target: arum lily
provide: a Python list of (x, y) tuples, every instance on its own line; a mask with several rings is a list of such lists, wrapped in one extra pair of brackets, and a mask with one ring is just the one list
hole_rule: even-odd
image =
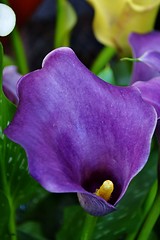
[(68, 48), (60, 48), (53, 51), (46, 56), (42, 65), (42, 69), (32, 72), (22, 77), (17, 84), (19, 101), (15, 117), (5, 131), (6, 135), (24, 148), (27, 154), (30, 174), (48, 191), (57, 193), (66, 192), (77, 193), (80, 204), (90, 214), (98, 216), (107, 214), (115, 210), (116, 205), (124, 195), (131, 180), (143, 167), (147, 161), (149, 154), (151, 141), (157, 122), (157, 115), (155, 109), (149, 104), (143, 100), (137, 88), (132, 86), (126, 87), (121, 87), (113, 86), (103, 81), (88, 70), (78, 59), (73, 51)]
[(160, 76), (160, 32), (156, 31), (155, 31), (145, 34), (141, 34), (133, 33), (130, 35), (129, 40), (132, 49), (133, 55), (133, 57), (138, 59), (139, 61), (134, 63), (132, 77), (132, 83), (139, 81), (147, 81), (155, 77)]
[(128, 42), (128, 37), (131, 32), (145, 33), (151, 31), (153, 28), (158, 9), (159, 8), (160, 0), (153, 1), (147, 0), (148, 1), (139, 0), (141, 1), (131, 0), (117, 0), (113, 2), (109, 0), (86, 0), (93, 6), (95, 13), (93, 22), (93, 26), (94, 32), (96, 37), (102, 44), (114, 47), (118, 50), (124, 55), (130, 53), (130, 48)]
[(133, 57), (138, 59), (138, 62), (134, 62), (132, 77), (132, 81), (133, 85), (137, 87), (140, 91), (143, 98), (144, 99), (155, 107), (156, 110), (159, 118), (160, 114), (160, 93), (159, 95), (160, 89), (160, 44), (159, 46), (160, 38), (160, 32), (155, 31), (147, 34), (142, 34), (132, 33), (129, 38), (130, 44), (132, 48), (133, 53)]

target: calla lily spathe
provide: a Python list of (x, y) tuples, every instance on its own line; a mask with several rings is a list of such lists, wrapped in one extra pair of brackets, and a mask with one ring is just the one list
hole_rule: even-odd
[(17, 90), (17, 86), (18, 80), (23, 76), (21, 75), (17, 72), (17, 67), (15, 66), (8, 66), (4, 68), (3, 73), (3, 90), (6, 96), (10, 101), (16, 105), (18, 104), (19, 100)]
[(160, 0), (153, 1), (147, 0), (148, 1), (139, 0), (141, 1), (131, 0), (115, 0), (114, 3), (109, 0), (87, 0), (94, 8), (94, 12), (93, 28), (95, 35), (99, 42), (105, 45), (111, 46), (116, 48), (121, 54), (126, 55), (131, 52), (128, 42), (128, 37), (131, 32), (145, 33), (150, 31), (153, 29), (156, 16), (159, 8)]
[(155, 107), (156, 110), (158, 115), (158, 119), (160, 116), (160, 62), (160, 32), (156, 31), (151, 32), (146, 34), (142, 34), (132, 33), (129, 38), (129, 41), (132, 48), (133, 53), (133, 57), (138, 59), (139, 61), (134, 63), (132, 75), (132, 81), (131, 79), (132, 85), (133, 85), (139, 89), (144, 100), (151, 104)]
[[(107, 214), (114, 211), (116, 205), (124, 195), (131, 180), (143, 167), (147, 161), (149, 154), (151, 141), (157, 122), (157, 115), (155, 109), (149, 104), (143, 100), (137, 87), (121, 87), (113, 86), (103, 81), (88, 70), (78, 59), (73, 51), (69, 48), (60, 48), (53, 51), (46, 56), (44, 60), (42, 69), (32, 72), (21, 78), (18, 84), (18, 97), (19, 101), (16, 114), (13, 120), (5, 131), (6, 135), (24, 148), (27, 154), (30, 174), (48, 191), (57, 193), (64, 192), (73, 192), (77, 193), (81, 206), (90, 214), (98, 216)], [(113, 192), (107, 201), (96, 193), (105, 180), (110, 180), (114, 186)]]
[(156, 77), (160, 76), (160, 32), (156, 31), (154, 31), (149, 33), (145, 34), (132, 33), (129, 37), (129, 42), (132, 49), (133, 55), (133, 57), (139, 59), (139, 62), (135, 62), (133, 68), (132, 79), (132, 83), (139, 81), (147, 81), (155, 77)]

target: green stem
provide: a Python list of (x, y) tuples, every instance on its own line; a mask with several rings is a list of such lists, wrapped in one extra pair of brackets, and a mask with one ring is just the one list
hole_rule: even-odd
[[(3, 144), (2, 153), (1, 166), (2, 180), (3, 186), (3, 190), (8, 200), (10, 209), (10, 213), (8, 225), (9, 236), (11, 240), (17, 240), (16, 231), (16, 223), (15, 210), (15, 206), (13, 200), (13, 198), (11, 194), (9, 185), (7, 179), (6, 172), (6, 166), (5, 162), (6, 158), (6, 151), (7, 151), (6, 147), (7, 145), (6, 138), (4, 135)], [(3, 114), (2, 116), (4, 116)]]
[(25, 52), (22, 40), (18, 30), (16, 26), (15, 28), (11, 34), (12, 43), (15, 55), (17, 65), (19, 70), (22, 75), (23, 75), (29, 72), (29, 70), (28, 66)]
[[(17, 65), (18, 67), (19, 72), (23, 75), (29, 72), (29, 70), (28, 66), (25, 52), (22, 40), (18, 30), (16, 26), (10, 35), (11, 37), (11, 38), (14, 51)], [(7, 0), (1, 0), (1, 2), (7, 5), (9, 5), (9, 1)]]
[(104, 66), (108, 64), (108, 63), (116, 53), (116, 49), (112, 47), (104, 47), (101, 51), (96, 59), (93, 63), (91, 67), (91, 71), (95, 73), (96, 74), (98, 74), (104, 67)]
[(84, 226), (82, 231), (81, 240), (88, 240), (92, 239), (92, 236), (94, 229), (95, 226), (97, 221), (97, 217), (92, 216), (88, 214), (87, 215), (85, 221)]
[(147, 214), (151, 208), (154, 202), (156, 195), (157, 195), (158, 183), (157, 179), (156, 179), (151, 188), (148, 195), (146, 200), (143, 206), (144, 218), (145, 219)]
[(150, 207), (142, 226), (139, 231), (136, 238), (134, 239), (139, 240), (147, 240), (149, 237), (156, 222), (160, 214), (160, 151), (159, 153), (158, 166), (157, 170), (158, 184), (156, 196), (153, 203), (151, 207)]
[(16, 228), (15, 215), (15, 208), (13, 203), (13, 199), (10, 197), (8, 197), (10, 208), (10, 214), (9, 225), (9, 229), (10, 239), (13, 240), (17, 240)]
[(132, 240), (136, 239), (136, 237), (140, 231), (140, 230), (142, 227), (148, 213), (152, 206), (156, 196), (158, 183), (157, 184), (157, 180), (156, 179), (152, 186), (150, 190), (146, 200), (143, 206), (142, 207), (143, 214), (139, 222), (137, 227), (134, 232), (133, 232), (127, 236), (126, 240)]
[(150, 210), (147, 215), (146, 219), (142, 227), (140, 232), (139, 233), (137, 238), (135, 239), (138, 240), (146, 240), (148, 239), (151, 232), (160, 214), (160, 196), (158, 193), (153, 204)]
[(70, 38), (69, 33), (66, 32), (65, 37), (64, 34), (64, 30), (67, 19), (66, 21), (66, 0), (57, 0), (57, 7), (56, 24), (55, 28), (54, 43), (54, 48), (57, 48), (63, 46), (69, 46)]
[(6, 137), (4, 136), (3, 144), (1, 166), (2, 180), (3, 186), (3, 190), (8, 200), (10, 209), (10, 213), (9, 220), (8, 224), (9, 236), (11, 240), (17, 240), (16, 231), (16, 223), (15, 210), (15, 206), (13, 200), (13, 198), (10, 191), (10, 187), (9, 187), (6, 175), (6, 165), (5, 167), (6, 153), (7, 149), (6, 148), (7, 143), (6, 142)]
[(63, 8), (64, 2), (63, 0), (57, 0), (57, 7), (56, 22), (55, 30), (54, 41), (54, 48), (60, 47), (61, 45), (61, 32), (63, 28), (63, 26), (65, 19)]
[(0, 142), (2, 142), (0, 147), (1, 151), (0, 166), (1, 166), (0, 173), (0, 179), (2, 187), (2, 189), (6, 197), (7, 197), (10, 209), (10, 215), (8, 224), (9, 238), (11, 240), (17, 240), (16, 231), (16, 224), (15, 211), (15, 207), (11, 193), (7, 178), (6, 171), (6, 159), (7, 145), (6, 136), (4, 136), (3, 131), (4, 127), (6, 127), (8, 120), (7, 113), (8, 113), (6, 104), (6, 100), (3, 94), (2, 87), (2, 76), (3, 56), (3, 47), (1, 43), (0, 44), (0, 116), (1, 120), (0, 125), (0, 140), (3, 140)]

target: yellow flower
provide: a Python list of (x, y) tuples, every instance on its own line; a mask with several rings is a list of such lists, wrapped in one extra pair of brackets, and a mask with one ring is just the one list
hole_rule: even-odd
[(108, 0), (87, 0), (93, 7), (95, 11), (95, 14), (93, 22), (93, 27), (95, 35), (98, 41), (105, 45), (111, 46), (116, 48), (124, 54), (130, 52), (130, 48), (128, 44), (128, 35), (132, 32), (143, 33), (151, 31), (153, 28), (158, 9), (160, 2), (160, 0), (112, 0), (114, 1)]

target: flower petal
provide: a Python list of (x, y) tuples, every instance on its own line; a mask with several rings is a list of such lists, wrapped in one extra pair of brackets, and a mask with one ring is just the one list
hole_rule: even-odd
[[(19, 101), (17, 112), (12, 122), (5, 131), (9, 138), (22, 145), (26, 151), (29, 163), (29, 170), (32, 176), (47, 190), (53, 192), (77, 192), (82, 206), (90, 213), (94, 215), (103, 215), (114, 210), (114, 206), (123, 196), (131, 179), (141, 170), (147, 161), (150, 149), (150, 144), (157, 120), (157, 116), (153, 107), (144, 101), (136, 87), (119, 87), (113, 86), (103, 81), (91, 73), (78, 59), (72, 50), (68, 48), (60, 48), (47, 55), (43, 62), (43, 68), (22, 77), (18, 85)], [(111, 180), (114, 185), (114, 190), (109, 202), (95, 195), (96, 189), (107, 179)]]
[(106, 204), (105, 200), (92, 194), (93, 195), (86, 193), (77, 193), (80, 204), (85, 210), (86, 211), (92, 215), (97, 216), (102, 216), (110, 213), (114, 211), (115, 209), (116, 208), (112, 205), (108, 203)]
[(154, 1), (147, 1), (125, 0), (114, 0), (114, 4), (109, 0), (87, 0), (93, 7), (95, 11), (93, 22), (93, 27), (94, 33), (98, 41), (105, 45), (108, 45), (116, 48), (122, 55), (129, 54), (131, 50), (129, 46), (128, 39), (129, 34), (132, 32), (145, 33), (152, 30), (154, 25), (155, 19), (158, 11), (159, 5), (159, 0)]
[(17, 67), (15, 66), (7, 66), (9, 67), (5, 67), (3, 71), (3, 90), (7, 98), (16, 105), (17, 105), (19, 100), (17, 92), (17, 86), (18, 80), (23, 76), (21, 75), (17, 72)]
[(144, 53), (139, 59), (139, 61), (143, 62), (144, 63), (154, 70), (159, 73), (160, 76), (160, 52), (154, 51), (148, 51)]
[(158, 0), (153, 1), (149, 0), (128, 0), (128, 2), (132, 7), (134, 9), (137, 11), (143, 12), (144, 11), (150, 10), (154, 8), (159, 6), (160, 5), (160, 1)]
[(144, 82), (140, 81), (133, 84), (133, 86), (136, 86), (140, 91), (143, 99), (153, 105), (157, 112), (158, 118), (160, 118), (160, 77), (158, 77), (153, 79), (152, 79), (146, 82)]
[(160, 60), (159, 55), (160, 57), (160, 43), (159, 45), (160, 39), (160, 32), (155, 31), (147, 34), (142, 34), (132, 33), (130, 36), (129, 41), (132, 48), (134, 58), (139, 58), (141, 62), (135, 62), (134, 65), (132, 79), (132, 83), (138, 81), (147, 81), (152, 78), (156, 77), (160, 75), (159, 70)]

